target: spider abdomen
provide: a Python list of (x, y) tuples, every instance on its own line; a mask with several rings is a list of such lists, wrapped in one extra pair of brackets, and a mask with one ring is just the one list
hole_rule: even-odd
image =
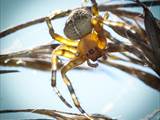
[(75, 10), (70, 14), (68, 19), (65, 25), (64, 29), (64, 33), (69, 39), (76, 40), (81, 38), (88, 34), (92, 31), (91, 19), (92, 17), (91, 13), (87, 10), (83, 9), (78, 9), (76, 10)]

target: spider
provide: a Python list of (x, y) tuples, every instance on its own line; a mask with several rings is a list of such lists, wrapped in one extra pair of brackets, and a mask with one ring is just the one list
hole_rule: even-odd
[[(91, 11), (84, 9), (78, 9), (71, 12), (67, 21), (64, 28), (64, 32), (67, 38), (65, 38), (54, 32), (53, 25), (52, 27), (51, 21), (51, 17), (46, 17), (46, 22), (49, 29), (50, 34), (53, 39), (58, 41), (58, 42), (62, 43), (60, 46), (53, 50), (51, 58), (52, 69), (51, 82), (52, 87), (54, 88), (56, 92), (59, 97), (67, 106), (71, 108), (71, 106), (64, 98), (59, 91), (56, 86), (56, 74), (57, 70), (58, 56), (62, 56), (70, 59), (70, 60), (67, 64), (62, 67), (61, 72), (62, 78), (64, 82), (67, 86), (75, 106), (77, 107), (79, 111), (87, 117), (87, 118), (92, 119), (84, 110), (81, 106), (79, 101), (76, 96), (75, 92), (69, 79), (66, 75), (67, 72), (77, 66), (80, 65), (86, 61), (87, 61), (88, 65), (92, 67), (97, 67), (98, 64), (94, 64), (89, 61), (95, 61), (106, 54), (107, 42), (107, 41), (103, 27), (103, 23), (104, 19), (103, 17), (99, 15), (99, 11), (95, 0), (91, 0), (92, 4)], [(122, 26), (120, 23), (112, 22), (113, 21), (108, 21), (110, 25), (111, 24)]]

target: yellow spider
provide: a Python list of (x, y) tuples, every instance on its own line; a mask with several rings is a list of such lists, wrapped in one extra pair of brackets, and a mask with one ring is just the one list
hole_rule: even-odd
[[(56, 87), (56, 74), (57, 68), (58, 56), (62, 56), (71, 59), (61, 70), (62, 77), (64, 81), (64, 82), (67, 86), (75, 106), (79, 109), (79, 111), (87, 117), (87, 118), (92, 119), (83, 109), (80, 104), (79, 100), (77, 98), (74, 90), (70, 81), (66, 75), (67, 72), (77, 66), (80, 65), (86, 61), (87, 61), (88, 65), (92, 67), (95, 67), (99, 64), (91, 64), (89, 60), (95, 61), (99, 58), (105, 55), (106, 52), (107, 42), (103, 27), (103, 23), (104, 19), (99, 14), (96, 1), (95, 0), (91, 0), (92, 4), (91, 11), (84, 9), (79, 9), (75, 10), (70, 14), (69, 18), (66, 23), (64, 30), (65, 35), (69, 38), (65, 38), (61, 36), (54, 32), (51, 22), (51, 18), (49, 17), (46, 18), (47, 25), (49, 29), (49, 32), (51, 36), (54, 40), (56, 40), (62, 44), (54, 50), (53, 50), (51, 59), (52, 69), (52, 75), (51, 80), (52, 80), (51, 84), (52, 86), (55, 90), (60, 99), (69, 107), (71, 107), (71, 106), (62, 96), (59, 91)], [(108, 24), (113, 24), (121, 26), (123, 26), (122, 24), (114, 22), (107, 20)]]

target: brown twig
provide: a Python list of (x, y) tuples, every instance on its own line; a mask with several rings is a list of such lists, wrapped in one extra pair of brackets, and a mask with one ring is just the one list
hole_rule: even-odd
[[(102, 11), (106, 11), (106, 10), (110, 11), (112, 9), (125, 8), (129, 8), (138, 7), (140, 6), (136, 3), (127, 3), (125, 4), (120, 4), (106, 5), (99, 5), (99, 10)], [(152, 6), (150, 5), (155, 6), (159, 6), (160, 5), (160, 1), (159, 0), (155, 1), (148, 1), (150, 0), (147, 1), (141, 2), (147, 6)]]
[[(12, 53), (1, 55), (0, 56), (0, 65), (3, 66), (17, 66), (27, 67), (29, 68), (47, 71), (50, 70), (51, 66), (50, 59), (51, 52), (60, 44), (48, 44), (40, 46), (34, 48), (22, 51)], [(110, 43), (109, 42), (107, 51), (110, 52), (118, 52), (120, 51), (123, 52), (127, 50), (125, 49), (127, 46), (118, 45), (116, 44)], [(83, 67), (79, 67), (75, 69), (80, 69), (89, 70), (91, 69)], [(60, 67), (64, 64), (60, 63), (59, 62), (58, 68), (62, 68)]]
[[(0, 33), (0, 38), (4, 37), (19, 30), (23, 29), (30, 26), (41, 23), (45, 21), (46, 17), (41, 17), (43, 18), (40, 18), (33, 20), (27, 22), (16, 26), (12, 27), (1, 32)], [(68, 10), (66, 11), (62, 11), (57, 13), (56, 11), (55, 14), (54, 18), (51, 19), (56, 19), (64, 17), (68, 15), (71, 11), (72, 10)]]
[(12, 73), (19, 72), (18, 70), (0, 70), (0, 74)]
[[(4, 37), (19, 30), (23, 29), (30, 26), (44, 22), (46, 17), (41, 17), (43, 18), (40, 18), (33, 20), (27, 22), (16, 26), (10, 28), (0, 32), (0, 38)], [(98, 7), (100, 11), (113, 11), (116, 15), (116, 13), (119, 14), (121, 13), (122, 15), (121, 9), (120, 12), (119, 13), (117, 9), (117, 11), (114, 10), (118, 8), (131, 7), (138, 7), (140, 6), (136, 3), (131, 3), (129, 4), (123, 4), (107, 5), (99, 5)], [(53, 19), (61, 18), (66, 16), (73, 10), (65, 10), (67, 11), (62, 11), (56, 14)], [(152, 6), (155, 6), (160, 5), (160, 2), (158, 1), (147, 1), (143, 2), (145, 5), (150, 6), (152, 3)], [(91, 8), (89, 7), (85, 7), (89, 9)], [(138, 15), (136, 14), (135, 14), (136, 16)], [(94, 0), (93, 1), (94, 3)]]
[(141, 70), (139, 70), (135, 68), (131, 67), (127, 67), (127, 66), (111, 62), (107, 61), (100, 61), (102, 60), (98, 61), (104, 64), (112, 66), (121, 70), (137, 77), (141, 80), (147, 85), (148, 85), (153, 88), (159, 91), (160, 91), (160, 78), (157, 77), (149, 73), (145, 72)]
[[(55, 110), (41, 109), (21, 109), (17, 110), (0, 110), (1, 115), (3, 113), (8, 113), (23, 112), (28, 112), (35, 113), (39, 114), (46, 115), (52, 118), (56, 118), (58, 120), (88, 120), (84, 115), (73, 113), (63, 112)], [(93, 118), (95, 119), (93, 120), (115, 120), (117, 119), (112, 119), (103, 115), (98, 114), (94, 114), (90, 116)]]

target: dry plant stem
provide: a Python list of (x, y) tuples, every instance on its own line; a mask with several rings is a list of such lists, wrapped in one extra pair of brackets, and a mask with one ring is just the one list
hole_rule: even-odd
[[(29, 59), (17, 58), (13, 58), (8, 61), (9, 62), (4, 63), (3, 59), (1, 62), (0, 60), (0, 65), (2, 66), (6, 66), (19, 67), (23, 67), (35, 69), (45, 71), (49, 71), (51, 66), (50, 62), (46, 61), (39, 60)], [(63, 65), (58, 65), (61, 66)]]
[[(4, 37), (19, 30), (23, 29), (30, 26), (41, 23), (45, 21), (46, 17), (42, 17), (42, 18), (37, 19), (21, 24), (10, 28), (0, 32), (0, 38)], [(107, 5), (102, 5), (98, 6), (99, 10), (102, 11), (112, 11), (113, 9), (113, 12), (115, 12), (115, 14), (119, 14), (121, 13), (122, 15), (122, 13), (121, 9), (119, 13), (118, 10), (116, 12), (114, 11), (115, 9), (119, 8), (130, 7), (138, 7), (140, 6), (136, 3), (131, 3), (129, 4), (123, 4)], [(54, 19), (61, 18), (66, 16), (73, 10), (65, 10), (67, 11), (62, 11), (54, 16), (55, 17), (51, 19)], [(149, 5), (155, 6), (160, 5), (160, 1), (147, 1), (142, 3), (146, 4), (144, 5), (151, 6)], [(89, 9), (91, 8), (89, 7), (85, 7)], [(137, 16), (137, 14), (134, 15)]]
[[(152, 68), (154, 66), (151, 62), (147, 60), (142, 51), (139, 49), (134, 45), (127, 45), (121, 42), (115, 38), (110, 36), (108, 32), (106, 31), (105, 30), (106, 34), (108, 34), (110, 37), (109, 36), (110, 40), (114, 42), (114, 45), (108, 46), (108, 50), (110, 51), (111, 50), (113, 52), (127, 52), (131, 53), (141, 60), (145, 66), (146, 65), (147, 65)], [(124, 29), (123, 31), (125, 31)]]
[(12, 73), (19, 72), (18, 70), (0, 70), (0, 74)]
[[(33, 53), (34, 55), (37, 54), (41, 55), (41, 56), (45, 54), (51, 54), (52, 50), (53, 50), (58, 46), (60, 45), (58, 44), (48, 44), (40, 46), (34, 48), (22, 51), (12, 53), (1, 55), (0, 56), (0, 61), (1, 61), (13, 58), (23, 58), (28, 57), (33, 58), (33, 57)], [(108, 46), (107, 51), (110, 52), (124, 52), (131, 48), (131, 46), (118, 43), (117, 44), (113, 43), (109, 43)], [(38, 56), (34, 56), (36, 59), (37, 57)]]
[[(32, 49), (21, 51), (13, 53), (8, 54), (0, 55), (0, 65), (3, 66), (18, 66), (30, 68), (35, 69), (49, 71), (51, 67), (50, 58), (51, 52), (60, 44), (47, 44), (45, 45), (39, 46)], [(127, 50), (124, 48), (130, 48), (130, 46), (121, 45), (112, 43), (110, 43), (109, 42), (107, 51), (110, 52), (123, 52)], [(79, 67), (77, 69), (91, 70), (87, 67), (88, 68), (83, 68)], [(59, 68), (63, 65), (59, 63), (58, 65), (58, 69)]]
[(127, 18), (136, 19), (141, 20), (141, 22), (144, 18), (143, 14), (135, 12), (133, 12), (125, 10), (117, 9), (112, 9), (114, 10), (110, 10), (110, 12), (118, 16), (122, 16), (121, 17), (123, 16)]
[(142, 65), (143, 66), (147, 64), (142, 61), (134, 58), (127, 54), (123, 53), (120, 54), (128, 58), (129, 60), (129, 62), (136, 64)]
[[(48, 117), (56, 118), (58, 120), (88, 120), (86, 117), (80, 114), (73, 113), (63, 112), (55, 110), (41, 109), (21, 109), (17, 110), (0, 110), (1, 115), (3, 113), (8, 113), (23, 112), (28, 112), (40, 114), (50, 116)], [(95, 114), (91, 116), (95, 119), (93, 120), (114, 120), (110, 118), (99, 114)]]
[[(13, 58), (9, 59), (6, 63), (4, 61), (6, 60), (1, 60), (0, 63), (1, 66), (6, 66), (19, 67), (23, 67), (39, 70), (46, 71), (50, 71), (51, 67), (51, 65), (50, 60), (47, 61), (43, 59), (40, 60), (36, 58)], [(80, 66), (73, 69), (80, 70), (85, 70), (90, 71), (93, 69), (86, 67)], [(60, 69), (63, 65), (62, 63), (58, 63), (58, 69)]]
[(147, 85), (148, 85), (153, 88), (159, 91), (160, 91), (160, 78), (157, 77), (149, 73), (136, 69), (137, 68), (128, 67), (124, 65), (119, 64), (108, 61), (100, 61), (102, 60), (98, 61), (104, 64), (109, 65), (111, 66), (119, 69), (132, 75), (137, 77), (141, 80)]
[[(23, 29), (30, 26), (41, 23), (45, 21), (46, 17), (42, 17), (42, 18), (37, 19), (24, 23), (10, 28), (1, 32), (0, 33), (0, 38), (5, 37), (5, 36), (15, 32), (19, 30)], [(64, 17), (68, 15), (71, 11), (72, 10), (68, 10), (66, 11), (62, 11), (59, 13), (57, 14), (55, 11), (56, 16), (55, 14), (54, 18), (51, 19), (56, 19)]]
[(111, 59), (115, 60), (119, 60), (125, 62), (136, 64), (139, 65), (137, 64), (141, 65), (145, 65), (144, 64), (143, 62), (128, 55), (123, 53), (120, 54), (124, 56), (127, 58), (128, 58), (128, 60), (124, 58), (111, 54), (108, 54), (108, 57)]
[(158, 63), (159, 63), (155, 57), (152, 50), (149, 45), (148, 46), (142, 37), (141, 32), (140, 34), (138, 30), (137, 30), (136, 26), (132, 27), (135, 29), (132, 29), (138, 32), (134, 33), (130, 32), (132, 31), (127, 30), (122, 27), (114, 26), (108, 24), (109, 26), (110, 27), (117, 33), (121, 36), (125, 37), (126, 38), (131, 41), (133, 45), (137, 47), (137, 48), (141, 50), (141, 52), (146, 56), (144, 57), (148, 58), (149, 62), (147, 62), (151, 64), (147, 64), (151, 67), (152, 67), (152, 69), (156, 71), (157, 74), (160, 74), (160, 73), (159, 70), (160, 72), (158, 65), (159, 67)]
[[(125, 4), (120, 4), (106, 5), (99, 5), (99, 10), (102, 11), (107, 11), (105, 10), (110, 11), (112, 9), (123, 8), (134, 7), (138, 7), (140, 6), (136, 3), (127, 3)], [(160, 5), (160, 1), (159, 0), (155, 1), (151, 1), (149, 0), (147, 1), (141, 2), (147, 6), (159, 6)]]
[[(0, 56), (0, 65), (5, 66), (21, 66), (35, 69), (42, 70), (50, 70), (51, 65), (50, 62), (50, 57), (49, 57), (47, 62), (46, 57), (42, 57), (47, 49), (47, 52), (49, 56), (51, 52), (55, 47), (59, 45), (49, 45), (49, 44), (47, 45), (39, 46), (30, 50), (22, 51), (15, 53), (11, 54), (3, 55)], [(134, 54), (139, 58), (140, 58), (141, 62), (139, 61), (141, 64), (145, 64), (143, 59), (144, 59), (143, 57), (137, 49), (132, 46), (127, 45), (120, 43), (109, 43), (108, 46), (108, 50), (107, 48), (108, 53), (117, 52), (123, 52), (128, 51)], [(155, 87), (151, 84), (146, 84), (154, 88), (158, 88), (156, 87)], [(32, 53), (36, 53), (35, 56), (35, 58), (32, 57)], [(81, 68), (84, 70), (89, 70), (88, 66), (87, 68)], [(156, 76), (148, 77), (147, 75), (147, 78), (154, 78)], [(58, 68), (59, 68), (63, 65), (61, 64), (60, 63)], [(144, 82), (145, 77), (141, 78)], [(134, 72), (135, 74), (139, 74), (138, 72)], [(77, 69), (81, 69), (80, 67)], [(7, 61), (7, 62), (4, 61), (8, 60)], [(128, 70), (125, 71), (128, 72)], [(23, 62), (18, 62), (21, 61)], [(134, 63), (136, 62), (131, 62)], [(158, 85), (160, 84), (155, 84)], [(115, 67), (117, 67), (116, 65)], [(142, 75), (141, 73), (140, 75)], [(152, 83), (152, 79), (151, 80)], [(130, 71), (131, 73), (131, 70)]]
[(0, 113), (9, 113), (22, 112), (27, 112), (36, 113), (49, 116), (54, 118), (58, 118), (56, 117), (60, 118), (59, 117), (62, 118), (65, 120), (66, 117), (62, 115), (60, 115), (62, 114), (58, 112), (60, 111), (53, 110), (39, 109), (21, 109), (19, 110), (0, 110)]
[[(21, 66), (35, 69), (44, 70), (50, 70), (51, 65), (50, 62), (50, 57), (51, 51), (57, 47), (59, 45), (57, 44), (47, 44), (45, 45), (39, 46), (31, 49), (17, 52), (3, 55), (0, 55), (0, 65), (5, 66)], [(59, 67), (63, 65), (59, 64)]]
[[(38, 54), (42, 54), (40, 55), (47, 54), (51, 54), (52, 50), (53, 50), (58, 46), (60, 45), (58, 44), (45, 44), (47, 45), (42, 45), (34, 48), (22, 51), (12, 53), (1, 55), (0, 56), (1, 60), (4, 59), (8, 59), (18, 57), (31, 57), (32, 58), (34, 53)], [(36, 57), (35, 55), (34, 57)]]
[(5, 30), (0, 33), (0, 38), (1, 38), (11, 33), (13, 33), (21, 29), (25, 28), (29, 26), (31, 26), (35, 24), (44, 22), (45, 17), (41, 18), (34, 20), (21, 24), (14, 27), (8, 28), (10, 29)]

